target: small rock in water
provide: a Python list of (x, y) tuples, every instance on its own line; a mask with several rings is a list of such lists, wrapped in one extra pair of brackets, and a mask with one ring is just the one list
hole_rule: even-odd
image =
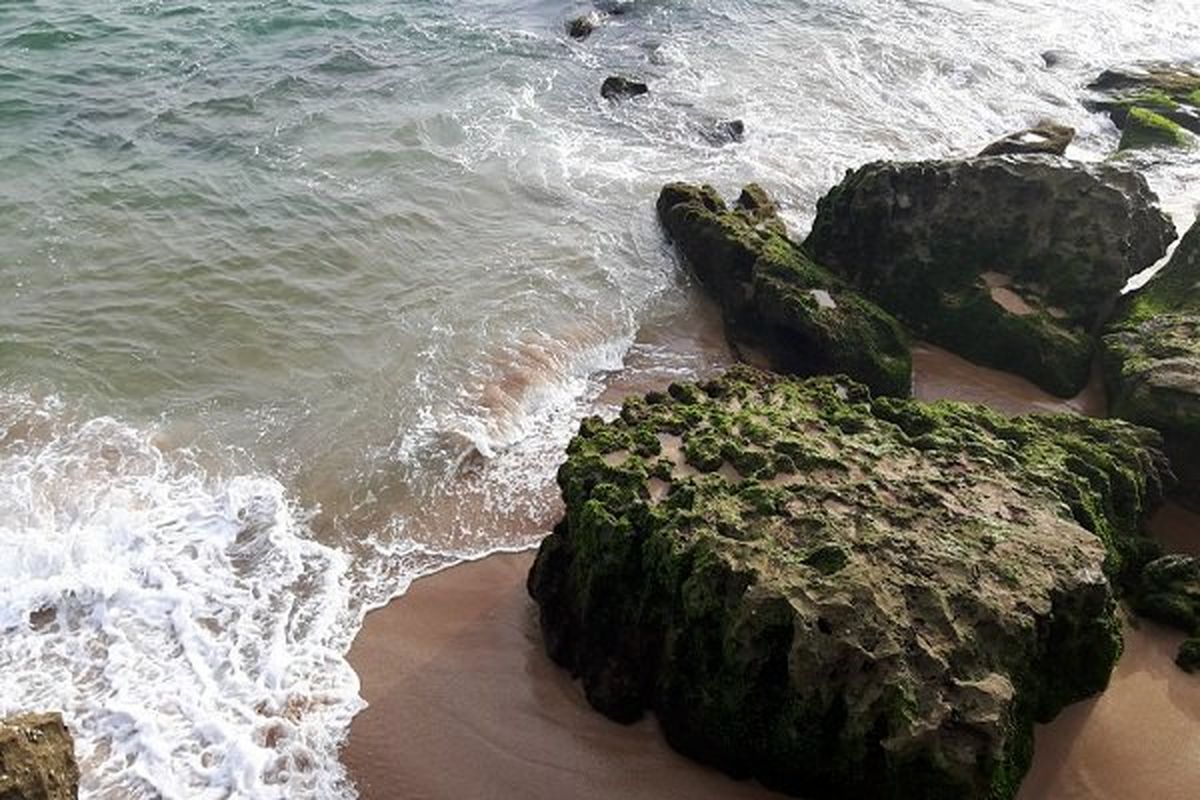
[(705, 129), (703, 133), (704, 138), (711, 144), (718, 146), (744, 141), (745, 125), (743, 121), (739, 119), (731, 120), (720, 120), (710, 127)]
[(649, 89), (646, 83), (619, 76), (610, 76), (603, 83), (601, 89), (601, 96), (610, 100), (624, 99), (647, 94)]
[(1041, 57), (1046, 68), (1053, 68), (1061, 64), (1068, 56), (1066, 52), (1061, 50), (1047, 50), (1042, 53)]
[(583, 40), (589, 37), (599, 25), (601, 20), (600, 15), (595, 12), (589, 14), (574, 18), (567, 23), (567, 32), (570, 37), (579, 40)]
[(980, 152), (979, 156), (992, 156), (1016, 154), (1031, 154), (1040, 153), (1062, 156), (1076, 135), (1074, 128), (1047, 120), (1042, 120), (1032, 127), (1006, 136), (989, 145)]

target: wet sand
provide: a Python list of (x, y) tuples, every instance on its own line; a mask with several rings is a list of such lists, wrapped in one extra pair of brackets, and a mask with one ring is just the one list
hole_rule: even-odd
[(350, 656), (369, 707), (355, 719), (343, 758), (364, 800), (467, 800), (471, 798), (505, 798), (598, 800), (681, 797), (718, 800), (764, 800), (780, 797), (751, 783), (735, 781), (714, 770), (699, 766), (670, 750), (651, 718), (629, 727), (615, 724), (589, 708), (579, 687), (544, 655), (533, 607), (523, 585), (533, 554), (495, 556), (448, 570), (415, 583), (404, 597), (369, 615)]
[[(370, 706), (356, 718), (342, 757), (364, 800), (441, 800), (447, 798), (719, 798), (732, 800), (781, 797), (751, 782), (737, 782), (670, 751), (651, 718), (630, 727), (617, 725), (591, 710), (577, 685), (545, 657), (524, 580), (533, 554), (494, 556), (419, 580), (406, 595), (368, 616), (349, 656)], [(1172, 662), (1180, 636), (1153, 624), (1126, 622), (1126, 647), (1105, 694), (1065, 709), (1050, 725), (1038, 727), (1034, 762), (1019, 800), (1193, 800), (1200, 795), (1200, 677), (1186, 676)], [(1103, 392), (1094, 386), (1072, 401), (1052, 397), (1020, 378), (975, 366), (938, 348), (920, 344), (915, 352), (915, 393), (924, 400), (955, 399), (985, 402), (1008, 414), (1036, 410), (1101, 414), (1104, 410)], [(1170, 506), (1155, 516), (1150, 529), (1171, 549), (1200, 553), (1200, 516)], [(647, 388), (642, 377), (619, 376), (608, 399)], [(709, 336), (707, 346), (719, 351), (723, 345)]]

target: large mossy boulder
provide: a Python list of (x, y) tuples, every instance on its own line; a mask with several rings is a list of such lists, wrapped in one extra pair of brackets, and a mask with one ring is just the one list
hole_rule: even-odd
[(1179, 478), (1183, 500), (1200, 508), (1200, 221), (1185, 235), (1167, 265), (1141, 290), (1127, 298), (1116, 319), (1103, 337), (1104, 371), (1113, 415), (1161, 430)]
[(1094, 347), (1093, 332), (1129, 277), (1160, 259), (1175, 236), (1171, 222), (1156, 206), (1157, 198), (1139, 174), (1104, 165), (1084, 165), (1046, 156), (1010, 156), (908, 163), (876, 162), (851, 172), (819, 202), (814, 227), (804, 246), (808, 253), (912, 327), (917, 334), (982, 365), (1018, 373), (1058, 396), (1071, 396), (1082, 390), (1089, 378)]
[(808, 257), (790, 238), (768, 195), (757, 185), (747, 186), (733, 208), (729, 208), (713, 188), (676, 183), (663, 187), (657, 205), (659, 217), (673, 243), (706, 289), (720, 305), (732, 339), (761, 351), (775, 370), (800, 375), (844, 373), (882, 394), (906, 396), (910, 393), (912, 364), (906, 335), (897, 321)]
[(1031, 758), (1033, 722), (1049, 720), (1064, 705), (1104, 689), (1121, 644), (1109, 577), (1136, 572), (1148, 557), (1136, 529), (1169, 477), (1154, 432), (1120, 422), (1051, 415), (1005, 418), (980, 407), (878, 397), (844, 378), (790, 379), (739, 367), (716, 381), (630, 399), (614, 421), (585, 420), (558, 475), (567, 514), (541, 546), (528, 580), (550, 657), (580, 677), (590, 703), (613, 719), (631, 721), (648, 709), (656, 713), (670, 742), (682, 753), (809, 799), (1002, 800), (1013, 797)]
[[(1090, 110), (1107, 113), (1116, 125), (1132, 138), (1127, 142), (1123, 139), (1122, 148), (1144, 146), (1151, 144), (1185, 144), (1191, 141), (1182, 133), (1184, 129), (1200, 135), (1200, 71), (1190, 66), (1164, 63), (1149, 63), (1106, 70), (1087, 87), (1091, 93), (1084, 103)], [(1153, 122), (1152, 126), (1159, 135), (1147, 139), (1137, 131), (1146, 128), (1147, 119)]]
[(73, 738), (58, 713), (27, 714), (0, 719), (0, 798), (7, 800), (75, 800), (78, 796), (79, 770), (75, 759)]

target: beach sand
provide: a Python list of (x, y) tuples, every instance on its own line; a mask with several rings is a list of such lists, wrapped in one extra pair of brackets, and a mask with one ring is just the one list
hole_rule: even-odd
[[(342, 757), (364, 800), (456, 800), (470, 798), (719, 798), (726, 800), (781, 797), (751, 782), (738, 782), (672, 752), (650, 718), (628, 728), (609, 721), (589, 708), (580, 688), (545, 656), (524, 582), (533, 554), (497, 555), (417, 581), (406, 595), (368, 616), (349, 656), (369, 707), (355, 719)], [(1037, 728), (1035, 760), (1019, 800), (1191, 800), (1200, 796), (1200, 676), (1187, 676), (1172, 663), (1180, 635), (1150, 623), (1126, 620), (1125, 649), (1105, 694), (1066, 708), (1051, 724)], [(1019, 378), (976, 367), (938, 348), (922, 345), (916, 349), (916, 394), (926, 400), (949, 398), (984, 401), (1005, 412), (1069, 410), (1103, 414), (1103, 395), (1095, 386), (1073, 402), (1053, 399)], [(1150, 528), (1172, 549), (1200, 553), (1200, 517), (1171, 505), (1157, 515)]]

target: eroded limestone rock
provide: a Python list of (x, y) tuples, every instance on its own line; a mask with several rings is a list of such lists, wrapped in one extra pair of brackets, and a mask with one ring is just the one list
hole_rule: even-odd
[(1108, 165), (1084, 165), (1046, 156), (1009, 156), (909, 163), (877, 162), (853, 171), (820, 201), (813, 230), (803, 247), (812, 257), (909, 325), (920, 336), (983, 365), (1016, 372), (1061, 397), (1080, 392), (1089, 378), (1094, 344), (1092, 336), (1129, 277), (1160, 259), (1175, 236), (1173, 225), (1157, 206), (1157, 198), (1140, 175)]
[(0, 720), (0, 798), (7, 800), (75, 800), (78, 796), (79, 769), (75, 760), (73, 739), (58, 713), (26, 714)]
[(844, 373), (884, 394), (908, 395), (911, 383), (911, 361), (905, 335), (898, 322), (812, 260), (787, 235), (786, 228), (768, 195), (757, 185), (748, 186), (731, 209), (712, 188), (673, 183), (662, 190), (658, 202), (658, 214), (672, 241), (705, 287), (721, 305), (733, 339), (763, 351), (775, 369), (801, 375)]
[(1141, 567), (1139, 521), (1169, 478), (1155, 433), (1123, 423), (1072, 416), (1002, 417), (979, 407), (871, 397), (863, 386), (839, 378), (793, 380), (738, 367), (720, 380), (630, 399), (613, 422), (586, 419), (559, 474), (567, 516), (543, 543), (529, 579), (550, 656), (580, 677), (592, 705), (615, 719), (629, 721), (652, 708), (676, 749), (734, 773), (810, 798), (1005, 800), (1014, 795), (1032, 754), (1032, 723), (1104, 687), (1121, 645), (1108, 578)]

